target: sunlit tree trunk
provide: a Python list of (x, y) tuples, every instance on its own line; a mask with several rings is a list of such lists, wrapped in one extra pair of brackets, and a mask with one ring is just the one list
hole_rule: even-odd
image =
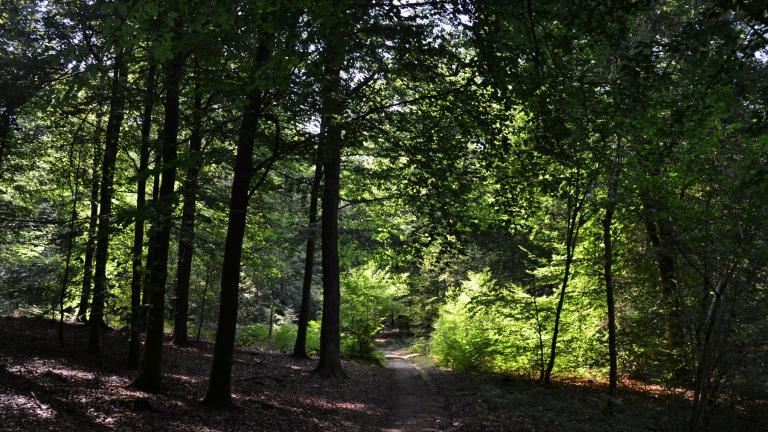
[(550, 350), (550, 354), (546, 369), (542, 378), (542, 382), (546, 385), (550, 383), (551, 375), (555, 364), (557, 343), (559, 332), (559, 328), (565, 297), (566, 291), (570, 278), (573, 259), (578, 238), (579, 231), (584, 222), (582, 212), (585, 196), (578, 196), (572, 193), (568, 199), (568, 219), (566, 237), (566, 256), (564, 272), (560, 293), (556, 310)]
[(69, 227), (66, 236), (66, 242), (67, 246), (65, 260), (65, 267), (61, 283), (59, 299), (59, 323), (58, 334), (60, 346), (64, 346), (64, 306), (71, 269), (71, 263), (72, 253), (75, 235), (75, 230), (77, 218), (77, 208), (79, 201), (80, 171), (80, 165), (81, 161), (79, 152), (77, 152), (77, 161), (75, 166), (75, 147), (82, 123), (77, 130), (71, 144), (69, 159), (70, 169), (74, 171), (74, 184), (72, 184), (72, 174), (68, 174), (68, 180), (70, 184), (70, 189), (72, 193), (72, 202)]
[(621, 148), (620, 140), (616, 145), (616, 155), (608, 186), (608, 194), (604, 216), (602, 220), (604, 251), (604, 279), (606, 291), (606, 296), (608, 323), (609, 372), (609, 390), (608, 409), (612, 412), (618, 384), (616, 336), (615, 309), (613, 274), (613, 264), (614, 260), (612, 230), (613, 219), (617, 203), (618, 185), (621, 160), (620, 154)]
[(120, 131), (124, 117), (125, 97), (124, 85), (127, 78), (127, 70), (124, 60), (124, 53), (118, 52), (114, 59), (111, 91), (110, 110), (106, 132), (104, 153), (101, 174), (99, 216), (96, 240), (94, 287), (90, 318), (90, 335), (88, 347), (88, 352), (97, 353), (100, 349), (101, 326), (107, 290), (106, 268), (108, 259), (109, 233), (111, 226), (114, 171), (118, 150)]
[(93, 270), (93, 256), (95, 251), (96, 231), (98, 223), (99, 197), (100, 180), (99, 175), (101, 164), (102, 153), (101, 132), (101, 120), (99, 120), (94, 137), (93, 148), (93, 161), (91, 179), (90, 200), (90, 211), (84, 260), (80, 299), (77, 314), (77, 320), (81, 322), (87, 322), (87, 315), (89, 307)]
[[(306, 349), (306, 339), (309, 320), (311, 300), (311, 291), (313, 275), (315, 247), (317, 232), (318, 208), (318, 196), (321, 184), (322, 176), (322, 167), (318, 158), (315, 168), (310, 194), (309, 219), (305, 254), (304, 273), (302, 289), (301, 305), (300, 309), (297, 333), (293, 354), (295, 357), (304, 358), (308, 357)], [(318, 150), (318, 157), (319, 159), (320, 150)]]

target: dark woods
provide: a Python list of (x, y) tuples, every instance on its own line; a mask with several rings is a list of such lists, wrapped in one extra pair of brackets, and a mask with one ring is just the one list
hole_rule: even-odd
[(408, 328), (437, 361), (452, 368), (528, 376), (546, 386), (565, 376), (607, 376), (608, 412), (620, 409), (623, 382), (649, 382), (685, 391), (691, 401), (684, 417), (689, 431), (708, 429), (717, 407), (766, 399), (768, 374), (766, 305), (768, 266), (768, 141), (766, 131), (768, 17), (761, 2), (409, 1), (66, 1), (8, 0), (0, 8), (0, 313), (53, 315), (60, 321), (59, 340), (63, 346), (66, 319), (88, 324), (87, 352), (101, 356), (104, 334), (111, 328), (124, 329), (129, 345), (127, 363), (137, 371), (128, 388), (163, 393), (163, 349), (169, 331), (174, 344), (185, 348), (202, 337), (215, 343), (204, 402), (218, 407), (231, 405), (233, 356), (238, 345), (259, 342), (303, 358), (317, 357), (317, 375), (343, 380), (342, 357), (379, 358), (374, 338), (384, 326)]

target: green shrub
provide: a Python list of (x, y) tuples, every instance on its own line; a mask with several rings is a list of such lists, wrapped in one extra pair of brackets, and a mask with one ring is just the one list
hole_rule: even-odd
[(387, 316), (399, 313), (401, 306), (395, 299), (396, 295), (402, 290), (402, 284), (398, 279), (387, 271), (380, 269), (373, 264), (369, 263), (343, 274), (342, 285), (341, 324), (342, 336), (341, 347), (344, 355), (381, 362), (383, 358), (374, 345), (374, 338), (383, 327), (383, 323)]

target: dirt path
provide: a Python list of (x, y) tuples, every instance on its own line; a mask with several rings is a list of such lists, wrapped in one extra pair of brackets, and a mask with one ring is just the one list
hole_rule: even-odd
[(448, 430), (448, 423), (444, 410), (444, 399), (437, 390), (426, 367), (420, 366), (412, 359), (418, 355), (409, 352), (406, 348), (391, 346), (386, 346), (381, 348), (388, 361), (388, 368), (393, 370), (396, 384), (394, 398), (394, 412), (390, 427), (384, 432), (407, 432), (440, 431)]

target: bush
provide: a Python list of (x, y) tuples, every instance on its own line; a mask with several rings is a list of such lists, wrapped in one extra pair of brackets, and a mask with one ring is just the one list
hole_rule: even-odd
[(341, 317), (342, 336), (341, 347), (344, 355), (380, 362), (384, 359), (374, 345), (374, 338), (383, 327), (383, 322), (389, 315), (399, 313), (401, 309), (400, 304), (394, 300), (396, 296), (402, 288), (400, 281), (386, 270), (380, 269), (370, 263), (345, 273), (342, 282), (342, 294)]
[[(238, 325), (236, 336), (236, 343), (241, 346), (254, 347), (266, 349), (285, 351), (291, 350), (294, 346), (297, 333), (297, 325), (291, 323), (277, 324), (273, 326), (273, 332), (270, 338), (268, 324), (257, 324)], [(319, 351), (319, 340), (320, 326), (318, 322), (310, 321), (307, 333), (307, 352), (311, 354)]]
[[(552, 320), (558, 292), (554, 291), (549, 295), (533, 297), (523, 287), (512, 284), (498, 286), (487, 271), (480, 273), (469, 273), (458, 293), (440, 309), (429, 344), (432, 356), (440, 363), (456, 370), (481, 370), (521, 374), (537, 377), (542, 366), (549, 354)], [(566, 371), (572, 375), (602, 368), (599, 355), (604, 351), (600, 330), (600, 311), (589, 304), (591, 300), (581, 292), (588, 287), (581, 281), (574, 278), (567, 307), (563, 313), (558, 345), (558, 355), (555, 371)]]

